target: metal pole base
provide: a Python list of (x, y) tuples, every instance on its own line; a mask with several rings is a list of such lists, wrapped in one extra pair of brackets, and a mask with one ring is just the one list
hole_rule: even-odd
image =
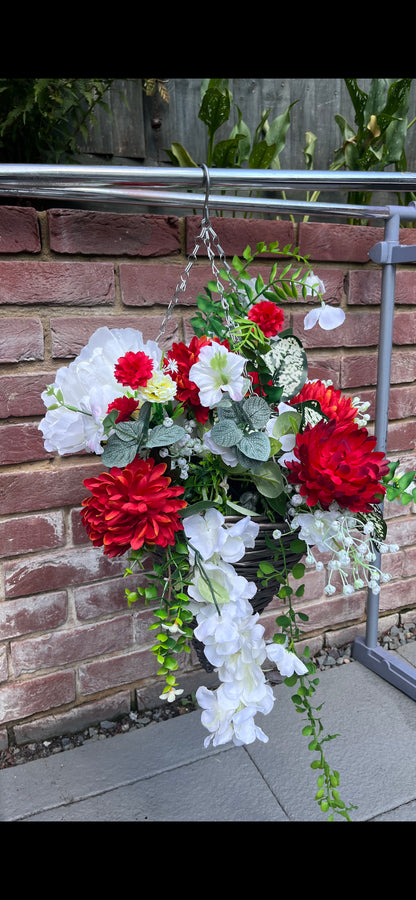
[(416, 700), (416, 669), (391, 653), (378, 646), (376, 647), (368, 647), (364, 639), (359, 637), (354, 640), (352, 650), (353, 658), (357, 660), (413, 699)]

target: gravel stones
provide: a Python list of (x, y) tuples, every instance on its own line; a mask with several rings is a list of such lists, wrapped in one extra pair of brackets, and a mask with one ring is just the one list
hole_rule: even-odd
[[(191, 712), (197, 708), (194, 696), (190, 695), (176, 702), (140, 712), (131, 712), (117, 721), (103, 720), (98, 725), (90, 727), (81, 732), (19, 746), (12, 746), (0, 753), (0, 769), (21, 765), (33, 760), (45, 758), (81, 746), (87, 741), (100, 741), (108, 739), (117, 734), (126, 733), (132, 729), (145, 727), (154, 722), (158, 722)], [(339, 666), (353, 662), (352, 653), (352, 642), (342, 647), (330, 647), (322, 649), (313, 659), (318, 670), (322, 671), (330, 667)], [(416, 621), (394, 626), (379, 638), (380, 646), (388, 650), (396, 650), (401, 646), (416, 639)], [(268, 679), (271, 684), (277, 684), (284, 680), (277, 671), (268, 673)]]

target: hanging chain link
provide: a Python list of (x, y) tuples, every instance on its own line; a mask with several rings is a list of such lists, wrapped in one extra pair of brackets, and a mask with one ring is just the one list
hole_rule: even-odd
[(191, 269), (197, 257), (201, 244), (205, 245), (208, 258), (211, 264), (211, 268), (220, 296), (225, 321), (229, 329), (235, 327), (230, 315), (229, 306), (225, 296), (225, 289), (221, 279), (221, 269), (215, 264), (216, 253), (234, 289), (237, 289), (237, 284), (233, 276), (225, 255), (224, 251), (219, 242), (218, 237), (210, 222), (208, 205), (209, 195), (209, 175), (207, 167), (203, 165), (206, 192), (200, 233), (196, 239), (194, 249), (188, 257), (187, 264), (176, 287), (173, 298), (169, 302), (157, 339), (158, 342), (164, 334), (169, 320), (181, 294), (185, 293), (187, 286)]

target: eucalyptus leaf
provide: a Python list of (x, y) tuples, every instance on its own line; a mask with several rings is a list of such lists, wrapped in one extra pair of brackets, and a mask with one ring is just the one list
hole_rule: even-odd
[(185, 429), (181, 426), (174, 424), (168, 427), (162, 424), (153, 428), (147, 438), (146, 445), (147, 448), (162, 447), (170, 446), (182, 439), (186, 434)]
[(104, 465), (110, 468), (116, 466), (122, 468), (132, 462), (136, 456), (138, 447), (137, 441), (132, 441), (120, 440), (117, 434), (113, 434), (109, 438), (100, 459)]
[(214, 425), (211, 431), (211, 437), (219, 447), (232, 447), (240, 443), (243, 434), (234, 421), (228, 419), (226, 420), (220, 421)]
[(253, 460), (265, 461), (268, 460), (270, 453), (270, 442), (268, 436), (261, 432), (252, 432), (254, 433), (244, 434), (238, 445), (240, 450), (240, 451)]
[(266, 425), (270, 418), (270, 408), (268, 403), (262, 398), (254, 394), (246, 399), (243, 404), (243, 409), (249, 420), (253, 428), (261, 429)]
[(269, 498), (276, 498), (281, 494), (284, 488), (283, 476), (279, 465), (272, 460), (270, 460), (252, 474), (253, 481), (260, 494)]

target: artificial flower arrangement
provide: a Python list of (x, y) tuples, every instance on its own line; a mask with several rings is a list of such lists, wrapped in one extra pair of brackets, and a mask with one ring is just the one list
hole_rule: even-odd
[[(325, 761), (322, 723), (310, 701), (319, 681), (307, 647), (300, 658), (295, 651), (306, 616), (294, 607), (305, 589), (301, 581), (307, 564), (322, 567), (321, 553), (329, 553), (327, 595), (337, 590), (330, 579), (336, 575), (346, 595), (369, 584), (375, 592), (386, 577), (374, 566), (375, 552), (396, 549), (386, 543), (386, 525), (379, 506), (384, 496), (412, 500), (414, 471), (397, 477), (397, 462), (390, 465), (367, 429), (366, 405), (345, 396), (330, 383), (308, 380), (307, 358), (300, 339), (285, 325), (282, 304), (312, 298), (317, 304), (305, 317), (304, 329), (318, 325), (326, 330), (341, 326), (346, 314), (322, 300), (325, 288), (295, 248), (274, 244), (249, 248), (222, 272), (223, 289), (213, 280), (198, 297), (192, 340), (175, 342), (167, 352), (136, 329), (98, 329), (74, 361), (57, 371), (55, 382), (42, 395), (47, 411), (40, 425), (46, 449), (63, 455), (86, 451), (100, 455), (104, 472), (83, 482), (90, 495), (83, 500), (82, 521), (93, 544), (110, 557), (125, 557), (125, 574), (132, 574), (136, 565), (145, 575), (145, 587), (125, 591), (130, 605), (141, 598), (156, 605), (153, 651), (166, 682), (161, 697), (170, 702), (183, 693), (176, 680), (177, 654), (202, 646), (205, 668), (216, 670), (220, 685), (214, 690), (199, 686), (196, 696), (207, 735), (204, 746), (269, 740), (255, 719), (270, 712), (276, 699), (264, 671), (275, 665), (288, 686), (296, 686), (293, 698), (297, 711), (307, 715), (303, 733), (309, 737), (309, 749), (319, 754), (310, 765), (319, 772), (316, 799), (322, 810), (348, 818), (350, 809), (339, 797), (339, 774)], [(266, 642), (254, 599), (266, 590), (285, 604), (272, 640)], [(244, 561), (252, 552), (265, 522), (264, 557), (256, 562), (256, 577), (245, 578)], [(249, 266), (265, 251), (277, 256), (266, 281), (261, 273), (253, 277)]]

